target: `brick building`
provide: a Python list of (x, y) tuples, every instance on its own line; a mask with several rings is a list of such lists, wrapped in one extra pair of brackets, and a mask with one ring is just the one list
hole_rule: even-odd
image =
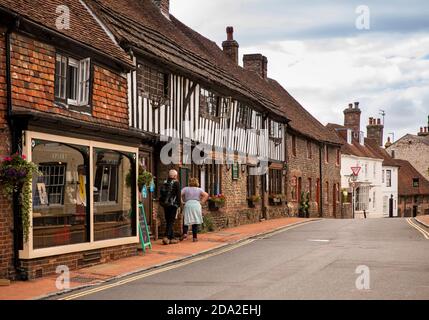
[[(354, 217), (364, 216), (364, 212), (370, 217), (386, 217), (390, 215), (396, 217), (398, 214), (398, 170), (400, 166), (386, 151), (382, 146), (383, 142), (383, 134), (384, 126), (379, 119), (370, 118), (367, 127), (367, 139), (361, 129), (361, 110), (358, 103), (348, 105), (344, 112), (344, 125), (332, 124), (328, 124), (327, 128), (336, 133), (343, 142), (341, 160), (341, 169), (342, 181), (341, 186), (344, 197), (343, 215), (347, 217)], [(352, 167), (359, 167), (360, 171), (354, 182), (351, 178), (353, 174)]]
[(429, 181), (414, 168), (411, 163), (405, 160), (401, 160), (397, 159), (396, 162), (401, 166), (399, 172), (399, 217), (414, 217), (422, 215), (429, 215)]
[[(125, 175), (131, 174), (131, 182), (136, 179), (136, 163), (139, 141), (128, 128), (127, 80), (124, 74), (133, 68), (132, 61), (112, 40), (83, 3), (77, 0), (59, 1), (22, 1), (0, 0), (0, 7), (0, 73), (0, 150), (2, 156), (17, 152), (21, 153), (39, 166), (42, 176), (33, 178), (31, 227), (28, 236), (28, 241), (24, 241), (19, 202), (2, 198), (0, 204), (0, 278), (34, 278), (54, 273), (56, 266), (66, 264), (72, 269), (137, 253), (137, 200), (136, 187), (125, 185)], [(57, 7), (65, 4), (70, 8), (70, 29), (57, 29)]]
[[(0, 0), (0, 136), (0, 150), (3, 156), (17, 152), (36, 163), (43, 175), (33, 178), (31, 224), (28, 241), (24, 241), (17, 200), (0, 198), (0, 277), (30, 279), (54, 273), (58, 265), (66, 265), (73, 269), (136, 254), (139, 240), (136, 230), (138, 196), (136, 176), (139, 165), (154, 174), (156, 186), (160, 185), (173, 167), (179, 171), (181, 184), (185, 187), (190, 177), (199, 177), (203, 188), (212, 195), (226, 195), (225, 208), (211, 208), (209, 215), (217, 228), (222, 228), (278, 217), (286, 213), (299, 214), (302, 193), (310, 193), (310, 216), (339, 217), (340, 195), (340, 140), (313, 117), (282, 87), (268, 76), (268, 59), (261, 54), (245, 55), (242, 68), (238, 63), (239, 43), (234, 40), (233, 27), (227, 28), (227, 40), (222, 43), (223, 50), (213, 42), (183, 24), (169, 13), (169, 0), (76, 0), (28, 1)], [(163, 233), (163, 221), (155, 219), (151, 212), (158, 211), (156, 189), (143, 201), (148, 221), (154, 234)], [(164, 163), (161, 153), (170, 145), (172, 163)], [(188, 148), (200, 162), (191, 160)], [(176, 230), (182, 228), (179, 218)]]
[(386, 145), (386, 149), (392, 157), (410, 162), (413, 167), (424, 177), (429, 180), (429, 124), (428, 122), (428, 126), (420, 128), (420, 132), (416, 135), (408, 134), (393, 143), (389, 140)]

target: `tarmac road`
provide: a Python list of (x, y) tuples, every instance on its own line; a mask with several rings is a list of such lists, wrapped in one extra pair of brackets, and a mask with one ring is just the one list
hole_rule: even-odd
[[(181, 266), (166, 269), (153, 275), (147, 274), (136, 280), (122, 284), (115, 283), (86, 291), (72, 293), (67, 297), (82, 300), (120, 300), (124, 299), (141, 300), (174, 300), (178, 299), (191, 300), (220, 300), (309, 299), (429, 299), (429, 240), (409, 224), (406, 219), (370, 219), (366, 220), (325, 220), (282, 232), (268, 238), (257, 239), (225, 253), (212, 256)], [(358, 266), (363, 266), (359, 271), (364, 270), (364, 274), (356, 273)], [(358, 284), (361, 290), (355, 285), (359, 276)], [(365, 285), (369, 285), (369, 289), (364, 289)]]

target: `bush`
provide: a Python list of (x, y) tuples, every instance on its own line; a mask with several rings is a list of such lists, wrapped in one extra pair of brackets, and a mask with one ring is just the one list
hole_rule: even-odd
[(201, 230), (203, 233), (207, 232), (211, 232), (215, 231), (215, 227), (214, 225), (213, 218), (211, 216), (205, 215), (203, 218), (203, 224)]

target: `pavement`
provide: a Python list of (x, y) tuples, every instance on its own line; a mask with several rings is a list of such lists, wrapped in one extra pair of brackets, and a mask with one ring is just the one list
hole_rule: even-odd
[(420, 216), (416, 218), (416, 220), (427, 228), (429, 228), (429, 215), (424, 215), (426, 216)]
[[(429, 300), (429, 242), (420, 229), (411, 223), (410, 219), (369, 219), (365, 220), (325, 220), (304, 224), (265, 236), (255, 237), (237, 245), (233, 248), (154, 271), (140, 274), (107, 284), (94, 287), (90, 290), (83, 290), (57, 298), (68, 300), (174, 300), (178, 299), (191, 300), (263, 300), (267, 299), (282, 300), (301, 300), (305, 299), (326, 300), (352, 299), (363, 300), (385, 299), (404, 300), (416, 299)], [(237, 232), (231, 230), (226, 232), (226, 236)]]
[[(193, 243), (192, 238), (177, 245), (163, 246), (160, 240), (153, 244), (153, 249), (148, 251), (146, 254), (141, 253), (137, 256), (123, 259), (103, 264), (70, 272), (70, 290), (76, 290), (91, 287), (138, 273), (158, 268), (232, 245), (253, 237), (277, 231), (295, 225), (312, 221), (312, 219), (286, 218), (271, 220), (255, 224), (241, 226), (216, 232), (199, 235), (199, 242)], [(35, 280), (24, 282), (12, 282), (10, 286), (0, 287), (0, 300), (22, 300), (37, 299), (58, 294), (62, 292), (56, 288), (56, 281), (58, 276), (54, 275)]]

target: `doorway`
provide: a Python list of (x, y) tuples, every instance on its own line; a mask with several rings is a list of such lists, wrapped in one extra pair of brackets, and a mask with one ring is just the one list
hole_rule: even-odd
[(418, 206), (413, 206), (413, 217), (416, 218), (418, 214)]

